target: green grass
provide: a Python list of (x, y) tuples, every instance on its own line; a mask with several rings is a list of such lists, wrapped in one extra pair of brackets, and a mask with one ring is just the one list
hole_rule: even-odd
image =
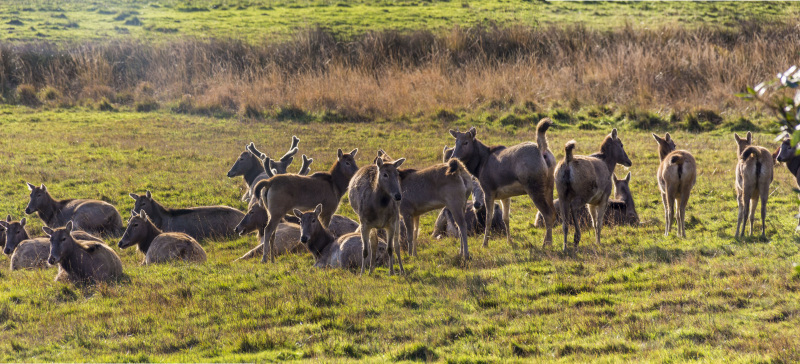
[(341, 33), (351, 35), (381, 29), (415, 30), (420, 29), (447, 29), (457, 25), (518, 25), (581, 24), (597, 28), (607, 28), (627, 25), (650, 27), (664, 24), (729, 26), (741, 20), (754, 18), (787, 19), (797, 18), (800, 6), (794, 3), (728, 2), (563, 2), (516, 1), (489, 0), (485, 1), (410, 1), (406, 0), (324, 1), (286, 1), (256, 0), (251, 1), (205, 0), (188, 2), (172, 1), (112, 0), (100, 2), (82, 0), (56, 3), (48, 0), (9, 0), (0, 5), (0, 39), (16, 41), (37, 39), (54, 41), (123, 38), (159, 40), (177, 36), (240, 38), (256, 41), (277, 36), (283, 37), (295, 34), (297, 29), (320, 25)]
[[(776, 171), (767, 224), (768, 241), (732, 238), (737, 209), (733, 190), (734, 142), (730, 132), (672, 133), (679, 146), (694, 152), (701, 170), (689, 207), (686, 240), (663, 236), (663, 212), (654, 179), (658, 158), (653, 137), (612, 118), (601, 121), (588, 118), (597, 130), (565, 126), (549, 131), (550, 143), (560, 160), (566, 140), (577, 139), (577, 153), (592, 153), (611, 126), (621, 126), (620, 134), (633, 161), (631, 185), (643, 226), (605, 228), (601, 245), (593, 245), (594, 233), (587, 233), (574, 255), (560, 253), (561, 231), (555, 229), (555, 248), (541, 249), (542, 230), (532, 227), (535, 211), (526, 197), (514, 198), (511, 219), (513, 238), (524, 247), (513, 251), (501, 236), (494, 238), (486, 249), (476, 237), (469, 240), (474, 259), (463, 266), (456, 258), (456, 239), (429, 239), (435, 212), (423, 216), (419, 258), (405, 258), (407, 276), (390, 278), (386, 269), (362, 278), (351, 272), (313, 269), (310, 255), (284, 256), (274, 264), (230, 262), (256, 244), (254, 236), (204, 244), (210, 260), (204, 265), (139, 266), (142, 256), (134, 250), (121, 251), (126, 277), (122, 282), (85, 287), (53, 282), (55, 270), (8, 272), (6, 258), (0, 258), (0, 357), (4, 361), (172, 361), (399, 360), (446, 360), (452, 362), (537, 361), (734, 361), (798, 362), (799, 278), (794, 264), (800, 260), (796, 223), (797, 199), (790, 191), (795, 181), (782, 165)], [(359, 148), (359, 165), (369, 163), (380, 146), (396, 157), (407, 157), (409, 167), (423, 167), (439, 160), (442, 145), (451, 144), (447, 122), (386, 122), (366, 124), (277, 121), (252, 122), (170, 114), (163, 111), (144, 113), (34, 109), (0, 106), (0, 153), (4, 167), (0, 173), (0, 211), (18, 219), (28, 200), (24, 182), (45, 183), (56, 198), (98, 198), (114, 203), (126, 218), (133, 202), (126, 194), (151, 189), (157, 198), (172, 207), (222, 203), (241, 208), (241, 179), (227, 179), (225, 172), (250, 140), (271, 155), (283, 154), (292, 134), (300, 136), (300, 151), (314, 158), (313, 171), (323, 170), (333, 162), (336, 148)], [(479, 125), (478, 137), (490, 144), (509, 144), (536, 139), (529, 123), (511, 128)], [(756, 134), (756, 143), (773, 147), (772, 135)], [(39, 231), (40, 220), (29, 215), (31, 231)], [(354, 217), (345, 198), (339, 212)], [(617, 175), (627, 172), (618, 165)]]

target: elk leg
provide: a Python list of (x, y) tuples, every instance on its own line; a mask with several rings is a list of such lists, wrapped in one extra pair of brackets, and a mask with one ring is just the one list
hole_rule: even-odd
[[(484, 247), (488, 247), (488, 244), (491, 226), (491, 222), (493, 218), (494, 208), (494, 198), (491, 193), (486, 193), (484, 199), (486, 211), (486, 219), (484, 223), (485, 227), (485, 232), (483, 244)], [(511, 234), (510, 233), (507, 229), (507, 234)], [(451, 210), (451, 214), (453, 213)]]
[(264, 246), (262, 256), (262, 263), (267, 262), (268, 257), (273, 263), (275, 258), (274, 244), (275, 234), (281, 218), (285, 214), (276, 214), (278, 213), (269, 216), (268, 223), (264, 230), (263, 241)]
[(360, 274), (363, 275), (365, 271), (365, 266), (370, 250), (370, 241), (369, 232), (371, 229), (361, 225), (362, 249), (362, 255), (361, 270)]
[[(512, 240), (510, 234), (510, 204), (511, 198), (507, 198), (502, 200), (501, 201), (503, 214), (502, 219), (506, 227), (507, 240), (510, 246), (516, 250), (517, 246)], [(487, 224), (490, 225), (492, 224), (492, 220), (487, 218)], [(494, 206), (492, 204), (491, 208), (494, 210)]]
[(762, 235), (761, 233), (762, 238), (766, 238), (765, 229), (765, 222), (767, 209), (766, 208), (768, 198), (769, 194), (769, 189), (768, 187), (766, 188), (762, 188), (761, 195), (761, 211), (762, 231)]
[(737, 203), (738, 209), (737, 224), (735, 234), (735, 238), (738, 238), (739, 236), (740, 225), (742, 224), (743, 212), (743, 205), (742, 201), (743, 197), (743, 192), (739, 191), (737, 191)]
[(529, 193), (529, 196), (532, 200), (535, 206), (544, 219), (546, 230), (545, 236), (543, 240), (543, 247), (548, 247), (552, 246), (552, 234), (553, 226), (555, 223), (555, 217), (556, 213), (552, 199), (552, 193), (548, 194), (541, 194)]
[(753, 234), (754, 226), (755, 214), (758, 207), (759, 198), (759, 194), (756, 193), (752, 195), (751, 202), (751, 207), (749, 219), (750, 219), (750, 236), (754, 235)]
[(686, 208), (689, 198), (689, 194), (687, 193), (686, 195), (681, 198), (680, 203), (679, 214), (680, 212), (680, 220), (681, 230), (680, 228), (682, 238), (686, 238), (685, 225), (685, 214)]

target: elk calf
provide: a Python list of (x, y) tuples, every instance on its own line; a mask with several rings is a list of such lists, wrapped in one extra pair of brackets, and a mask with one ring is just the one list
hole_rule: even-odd
[(396, 254), (398, 261), (400, 273), (404, 274), (401, 256), (397, 242), (399, 233), (399, 209), (402, 197), (398, 167), (406, 160), (402, 158), (391, 162), (386, 162), (381, 158), (376, 158), (374, 164), (363, 167), (353, 176), (348, 188), (350, 205), (359, 217), (362, 240), (362, 254), (361, 275), (364, 272), (368, 256), (370, 261), (370, 274), (372, 274), (377, 264), (378, 247), (377, 234), (371, 234), (373, 229), (385, 229), (387, 234), (389, 265), (390, 275), (394, 275), (393, 250)]
[[(512, 247), (517, 246), (512, 242), (510, 234), (508, 199), (514, 196), (527, 194), (537, 208), (545, 216), (546, 234), (544, 238), (544, 246), (552, 244), (552, 228), (554, 220), (553, 197), (553, 178), (554, 158), (551, 164), (551, 154), (547, 148), (546, 131), (552, 123), (549, 119), (543, 119), (537, 126), (537, 143), (526, 142), (509, 147), (499, 146), (489, 147), (476, 138), (476, 128), (472, 128), (466, 133), (450, 130), (450, 134), (457, 140), (452, 155), (463, 162), (469, 172), (477, 178), (485, 195), (484, 206), (494, 206), (495, 199), (503, 200), (504, 216), (507, 229), (507, 240)], [(491, 228), (487, 224), (483, 244), (487, 246)], [(494, 208), (488, 208), (486, 221), (493, 221)]]
[(174, 209), (165, 207), (153, 199), (151, 192), (149, 190), (142, 196), (132, 193), (128, 195), (135, 200), (133, 211), (137, 214), (141, 211), (145, 211), (153, 223), (164, 232), (176, 232), (185, 233), (197, 240), (202, 240), (214, 238), (235, 236), (234, 228), (245, 215), (240, 211), (229, 206), (208, 206)]
[(56, 228), (65, 226), (67, 222), (73, 221), (75, 228), (91, 233), (109, 236), (119, 236), (122, 231), (122, 225), (121, 216), (114, 206), (104, 201), (85, 199), (54, 200), (43, 183), (39, 188), (27, 182), (28, 189), (31, 191), (29, 203), (24, 213), (29, 214), (37, 213), (47, 227)]
[(122, 249), (138, 244), (138, 250), (145, 255), (142, 265), (161, 263), (177, 260), (202, 263), (206, 261), (207, 257), (204, 250), (195, 239), (185, 233), (163, 232), (155, 226), (143, 210), (137, 214), (133, 213), (123, 236), (117, 246)]
[(289, 174), (277, 175), (269, 179), (258, 182), (254, 188), (255, 195), (260, 197), (263, 206), (267, 206), (269, 218), (264, 234), (265, 238), (269, 240), (269, 249), (263, 249), (262, 262), (267, 262), (268, 255), (274, 262), (274, 234), (284, 215), (295, 208), (304, 209), (311, 209), (319, 204), (323, 206), (320, 218), (324, 226), (329, 226), (332, 217), (339, 205), (341, 198), (347, 190), (348, 184), (358, 169), (354, 158), (358, 150), (356, 149), (345, 155), (339, 148), (336, 162), (328, 172), (318, 172), (308, 176), (304, 176)]
[(113, 250), (104, 244), (91, 241), (78, 240), (73, 235), (73, 224), (71, 220), (62, 228), (52, 229), (46, 226), (41, 229), (50, 237), (50, 252), (47, 262), (51, 265), (59, 264), (59, 271), (56, 277), (56, 281), (89, 282), (109, 281), (121, 277), (123, 272), (121, 260)]
[(564, 239), (563, 251), (567, 249), (569, 225), (566, 221), (571, 218), (575, 228), (574, 241), (574, 247), (578, 246), (581, 235), (578, 218), (578, 210), (586, 206), (589, 210), (596, 237), (596, 244), (600, 245), (601, 237), (601, 232), (612, 187), (611, 177), (618, 163), (630, 168), (632, 163), (626, 153), (622, 141), (618, 138), (617, 130), (613, 129), (611, 133), (604, 139), (601, 145), (600, 152), (589, 156), (573, 155), (573, 151), (576, 145), (574, 140), (567, 143), (565, 147), (566, 157), (557, 165), (555, 173), (556, 187), (559, 196), (561, 212), (565, 218), (563, 223)]
[[(304, 213), (295, 208), (294, 213), (300, 220), (301, 232), (300, 241), (315, 258), (315, 267), (322, 268), (329, 267), (333, 268), (358, 269), (362, 264), (362, 236), (358, 233), (351, 233), (343, 235), (338, 238), (321, 224), (319, 217), (323, 206), (319, 205), (313, 211)], [(387, 253), (387, 246), (383, 241), (378, 240), (378, 249), (376, 253), (376, 263), (385, 266), (388, 260)], [(376, 236), (371, 237), (377, 240)]]
[[(749, 213), (750, 225), (750, 234), (752, 237), (755, 214), (759, 198), (761, 199), (761, 214), (762, 228), (761, 237), (765, 238), (766, 207), (769, 194), (769, 188), (773, 178), (774, 158), (767, 148), (752, 145), (752, 133), (748, 132), (744, 139), (734, 132), (734, 137), (737, 144), (737, 163), (735, 172), (736, 176), (735, 185), (739, 210), (735, 237), (739, 238), (740, 230), (743, 236)], [(752, 210), (750, 205), (752, 201)]]
[[(442, 208), (446, 208), (452, 211), (451, 215), (459, 232), (460, 241), (459, 254), (465, 259), (469, 259), (469, 253), (467, 241), (467, 226), (464, 214), (467, 198), (473, 188), (472, 177), (461, 162), (456, 159), (451, 159), (447, 162), (422, 169), (402, 169), (398, 171), (403, 198), (400, 202), (399, 209), (402, 222), (400, 229), (400, 236), (405, 237), (409, 255), (417, 256), (416, 247), (419, 230), (419, 217), (427, 212)], [(393, 160), (382, 150), (378, 150), (378, 157), (387, 162)]]
[[(42, 237), (36, 238), (31, 238), (25, 228), (27, 218), (23, 218), (19, 221), (12, 221), (11, 216), (7, 215), (6, 221), (0, 221), (0, 225), (6, 232), (4, 251), (4, 255), (10, 255), (10, 270), (41, 268), (48, 268), (47, 259), (50, 248), (49, 238)], [(101, 239), (85, 232), (75, 230), (72, 234), (76, 239), (104, 243)]]
[[(604, 220), (604, 224), (611, 225), (628, 225), (637, 226), (639, 223), (639, 218), (635, 208), (635, 204), (633, 198), (629, 185), (631, 176), (630, 171), (625, 179), (618, 179), (615, 174), (612, 175), (615, 188), (615, 198), (609, 200)], [(578, 210), (578, 219), (580, 228), (583, 229), (591, 227), (592, 223), (588, 208), (585, 206)], [(554, 205), (557, 213), (556, 218), (556, 222), (563, 223), (564, 219), (561, 213), (561, 208), (559, 199), (554, 199)], [(539, 227), (543, 226), (544, 220), (540, 213), (537, 214), (534, 226)], [(571, 218), (566, 220), (570, 226), (574, 226)]]
[[(669, 133), (666, 133), (665, 138), (661, 138), (653, 133), (653, 136), (658, 143), (658, 149), (661, 162), (657, 172), (657, 179), (664, 207), (666, 223), (665, 236), (668, 236), (671, 228), (672, 221), (675, 220), (678, 231), (678, 236), (685, 238), (685, 210), (693, 187), (696, 181), (696, 163), (692, 154), (684, 150), (676, 150), (676, 146)], [(676, 200), (678, 205), (677, 210), (675, 206)]]

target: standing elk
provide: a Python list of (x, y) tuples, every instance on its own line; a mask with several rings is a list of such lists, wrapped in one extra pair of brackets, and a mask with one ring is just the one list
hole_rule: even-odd
[[(663, 139), (655, 134), (652, 135), (658, 143), (658, 150), (661, 161), (657, 173), (657, 179), (664, 207), (666, 224), (665, 236), (669, 235), (671, 228), (672, 221), (675, 220), (679, 236), (685, 238), (685, 212), (692, 189), (696, 181), (697, 169), (695, 159), (690, 152), (683, 150), (676, 150), (676, 145), (668, 132)], [(678, 205), (677, 210), (675, 206), (676, 200)]]

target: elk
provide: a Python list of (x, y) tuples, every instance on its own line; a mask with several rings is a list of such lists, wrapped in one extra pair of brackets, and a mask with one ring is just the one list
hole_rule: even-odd
[[(737, 158), (735, 186), (738, 205), (738, 216), (735, 237), (739, 237), (740, 233), (739, 229), (741, 225), (741, 232), (743, 236), (749, 213), (750, 225), (750, 233), (752, 237), (755, 214), (759, 198), (761, 199), (761, 216), (762, 228), (761, 237), (766, 238), (765, 230), (766, 208), (770, 185), (773, 179), (774, 157), (766, 148), (752, 145), (752, 133), (748, 132), (745, 139), (734, 133), (734, 138), (737, 144)], [(752, 201), (752, 209), (750, 205)]]
[(153, 198), (149, 189), (144, 195), (128, 194), (135, 202), (133, 210), (137, 214), (141, 211), (145, 211), (153, 223), (164, 232), (176, 232), (185, 233), (198, 240), (202, 240), (214, 238), (235, 236), (234, 228), (244, 215), (241, 211), (227, 206), (206, 206), (174, 209), (165, 207)]
[[(609, 199), (604, 220), (604, 224), (615, 225), (628, 225), (637, 226), (639, 223), (638, 213), (636, 212), (634, 200), (629, 185), (631, 177), (630, 171), (625, 179), (618, 179), (615, 173), (611, 176), (616, 191), (614, 199)], [(592, 226), (591, 219), (588, 208), (584, 206), (578, 210), (578, 219), (580, 228), (584, 229)], [(556, 211), (556, 223), (563, 223), (563, 218), (559, 199), (555, 199), (554, 204)], [(543, 226), (544, 220), (540, 213), (537, 214), (534, 226), (539, 227)], [(567, 219), (567, 223), (573, 226), (571, 219)]]
[(132, 212), (128, 225), (118, 245), (121, 250), (134, 245), (138, 245), (138, 250), (145, 255), (142, 265), (161, 263), (177, 260), (202, 263), (206, 261), (207, 257), (204, 250), (195, 239), (185, 233), (163, 232), (150, 220), (145, 211), (141, 211), (137, 214)]
[(565, 157), (557, 166), (555, 172), (555, 182), (560, 202), (561, 213), (564, 218), (562, 223), (564, 235), (563, 251), (567, 250), (569, 226), (567, 222), (571, 217), (575, 232), (574, 237), (574, 247), (578, 246), (581, 237), (580, 226), (578, 219), (578, 211), (584, 206), (588, 207), (596, 237), (595, 241), (599, 246), (601, 239), (601, 232), (612, 187), (611, 177), (618, 163), (629, 168), (632, 164), (618, 135), (617, 129), (613, 129), (611, 133), (604, 138), (599, 152), (588, 156), (572, 155), (577, 142), (573, 140), (565, 144)]
[(29, 183), (26, 183), (30, 191), (30, 200), (25, 210), (25, 214), (37, 213), (47, 227), (56, 228), (65, 226), (67, 222), (72, 221), (76, 228), (91, 233), (112, 236), (119, 236), (122, 231), (122, 224), (121, 217), (116, 208), (107, 202), (89, 199), (75, 199), (55, 200), (49, 193), (45, 185), (37, 187)]
[[(335, 268), (356, 269), (362, 265), (362, 236), (358, 233), (350, 233), (337, 237), (322, 225), (319, 218), (322, 208), (320, 204), (311, 212), (303, 212), (294, 208), (294, 213), (300, 220), (301, 231), (300, 241), (315, 258), (315, 267), (322, 268), (330, 267)], [(387, 264), (387, 244), (379, 239), (376, 261), (379, 265)], [(371, 238), (378, 240), (377, 236)]]
[[(668, 236), (671, 228), (672, 220), (676, 221), (678, 236), (685, 238), (685, 210), (693, 187), (696, 181), (696, 163), (692, 154), (684, 150), (676, 150), (676, 145), (668, 132), (663, 139), (655, 134), (652, 135), (658, 143), (658, 149), (661, 162), (657, 172), (657, 179), (664, 207), (666, 224), (665, 236)], [(677, 200), (678, 207), (676, 212), (675, 204)]]
[[(478, 203), (479, 209), (475, 209), (476, 201), (482, 201), (483, 197), (467, 203), (464, 214), (466, 222), (468, 236), (473, 236), (483, 233), (485, 229), (486, 220), (486, 214), (485, 207)], [(451, 236), (456, 237), (460, 236), (452, 214), (448, 209), (444, 208), (440, 212), (434, 225), (434, 230), (431, 236), (432, 238), (439, 239), (444, 236)], [(497, 233), (506, 234), (506, 226), (503, 220), (503, 216), (501, 206), (495, 202), (495, 210), (493, 216), (493, 220), (490, 227), (493, 233)]]
[(387, 234), (387, 252), (389, 259), (389, 267), (390, 275), (394, 275), (393, 252), (395, 252), (398, 260), (400, 274), (404, 274), (398, 240), (400, 219), (399, 212), (402, 196), (398, 167), (404, 162), (404, 158), (393, 161), (386, 162), (380, 157), (375, 159), (374, 163), (363, 167), (357, 171), (351, 180), (348, 189), (348, 193), (350, 205), (359, 217), (362, 246), (361, 274), (363, 275), (368, 257), (370, 262), (370, 274), (372, 274), (377, 264), (378, 246), (377, 233), (371, 235), (372, 229), (385, 229)]
[[(472, 177), (461, 162), (456, 159), (451, 159), (446, 163), (438, 164), (422, 169), (402, 169), (398, 170), (403, 199), (400, 201), (399, 208), (402, 223), (400, 235), (405, 236), (409, 255), (417, 256), (416, 246), (419, 230), (419, 217), (423, 214), (443, 207), (449, 209), (459, 232), (460, 242), (459, 254), (465, 259), (469, 259), (469, 253), (467, 241), (467, 226), (464, 213), (468, 196), (473, 188)], [(383, 150), (379, 150), (377, 156), (385, 162), (393, 161)]]
[(46, 226), (41, 228), (50, 237), (50, 251), (47, 262), (51, 265), (59, 265), (59, 271), (54, 280), (59, 281), (68, 281), (81, 283), (107, 281), (120, 278), (123, 272), (121, 260), (113, 250), (104, 244), (96, 242), (76, 239), (72, 234), (74, 230), (73, 222), (69, 220), (63, 228), (52, 229)]
[[(512, 248), (517, 246), (511, 239), (509, 221), (509, 199), (514, 196), (527, 194), (537, 208), (545, 216), (546, 233), (543, 244), (548, 247), (552, 242), (552, 229), (554, 221), (553, 194), (555, 161), (547, 147), (546, 131), (553, 122), (546, 118), (537, 123), (537, 143), (527, 142), (508, 147), (502, 146), (487, 146), (476, 138), (476, 131), (474, 127), (465, 132), (450, 130), (450, 134), (457, 140), (451, 157), (461, 160), (471, 174), (477, 178), (485, 195), (483, 206), (494, 206), (495, 200), (501, 200), (503, 205), (507, 239)], [(488, 246), (491, 225), (486, 225), (483, 244)], [(486, 220), (493, 221), (494, 208), (488, 208)]]
[[(5, 221), (0, 221), (0, 226), (6, 232), (4, 251), (4, 255), (10, 255), (10, 270), (44, 268), (48, 268), (47, 259), (50, 248), (50, 243), (49, 238), (41, 237), (31, 238), (25, 228), (27, 218), (23, 218), (19, 221), (13, 221), (9, 214)], [(104, 243), (101, 239), (83, 231), (76, 230), (71, 234), (77, 239), (87, 241), (94, 241), (100, 243)]]
[[(791, 138), (785, 138), (773, 155), (777, 162), (783, 162), (795, 178), (796, 185), (800, 188), (800, 156), (796, 156), (796, 146), (791, 144)], [(796, 228), (800, 229), (800, 219)]]
[[(263, 231), (267, 224), (268, 214), (259, 201), (255, 201), (250, 207), (244, 217), (234, 230), (241, 236), (257, 230), (259, 244), (237, 260), (247, 259), (263, 255)], [(276, 248), (278, 256), (289, 252), (295, 253), (303, 249), (299, 242), (299, 219), (293, 215), (293, 223), (281, 222), (276, 231)], [(329, 226), (331, 233), (336, 237), (353, 232), (358, 228), (358, 223), (346, 217), (339, 215), (334, 215)]]
[[(271, 166), (263, 161), (267, 159), (266, 155), (257, 150), (253, 142), (247, 145), (227, 174), (228, 178), (231, 178), (242, 175), (248, 191), (241, 197), (243, 201), (250, 202), (252, 196), (251, 191), (253, 186), (259, 181), (280, 173), (286, 173), (287, 168), (292, 161), (294, 156), (297, 152), (297, 146), (300, 140), (294, 135), (290, 149), (278, 164)], [(303, 154), (303, 164), (298, 174), (304, 175), (308, 174), (310, 164), (314, 161)]]
[(266, 262), (268, 257), (274, 262), (274, 234), (281, 220), (285, 214), (295, 208), (304, 209), (311, 209), (321, 203), (323, 207), (320, 218), (324, 226), (329, 226), (332, 217), (339, 205), (341, 198), (347, 190), (348, 184), (358, 169), (354, 157), (359, 149), (355, 149), (346, 155), (338, 148), (337, 155), (337, 160), (328, 172), (318, 172), (308, 176), (288, 174), (277, 175), (257, 183), (254, 188), (255, 196), (259, 196), (263, 206), (267, 206), (269, 217), (264, 233), (265, 239), (269, 239), (269, 249), (263, 249), (262, 262)]

